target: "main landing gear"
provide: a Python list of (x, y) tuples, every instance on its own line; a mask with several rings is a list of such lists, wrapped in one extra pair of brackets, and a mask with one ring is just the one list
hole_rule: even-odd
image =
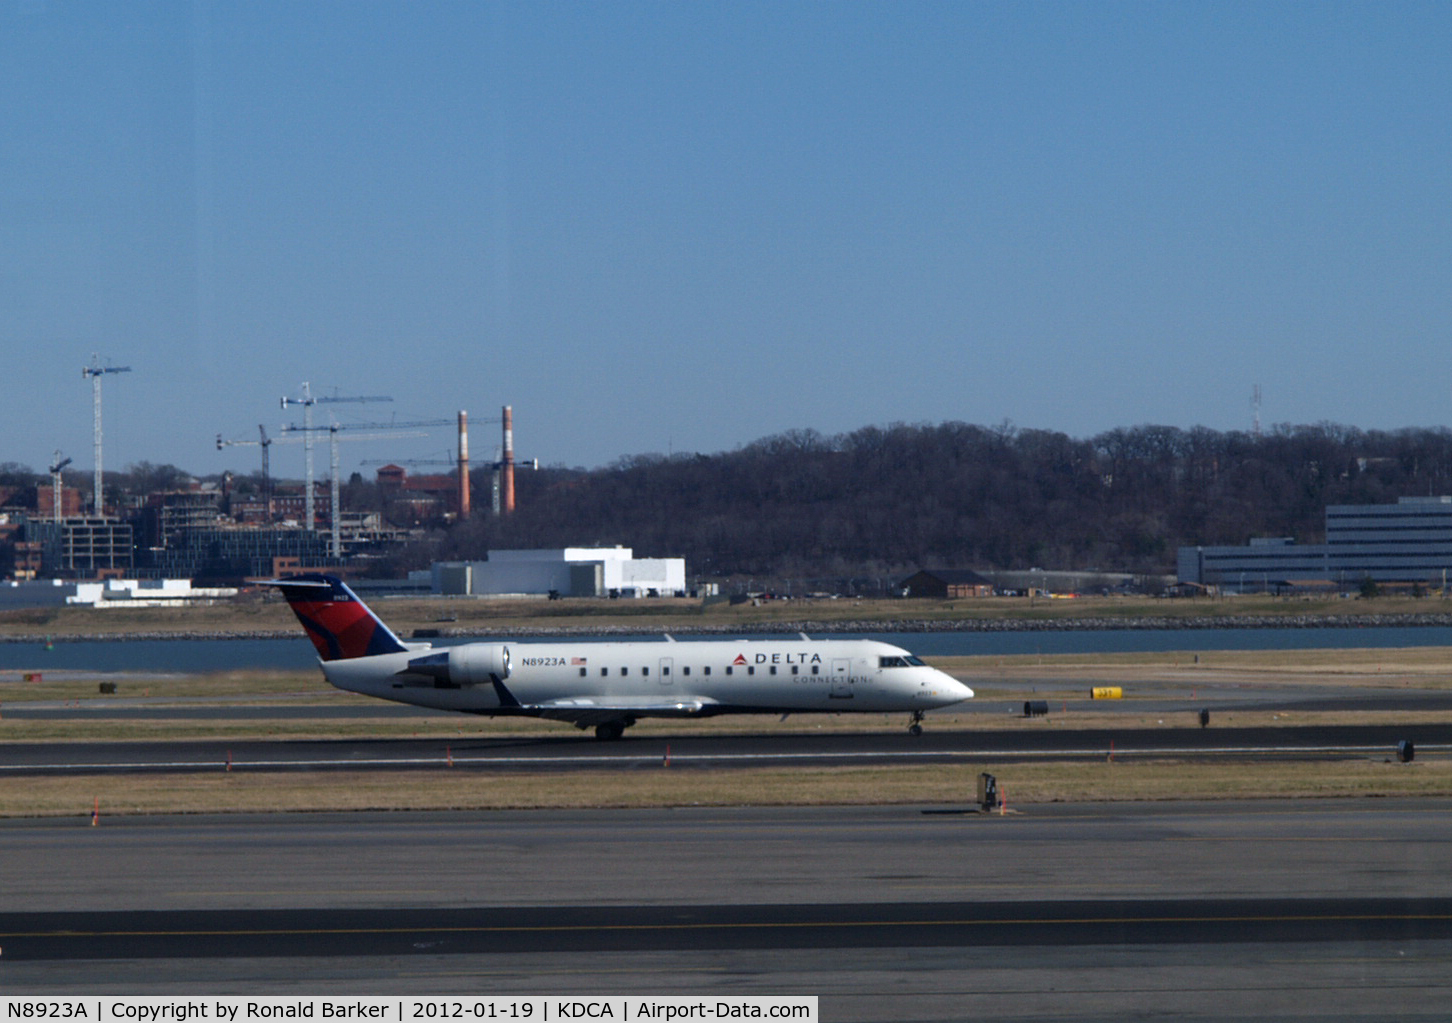
[(912, 712), (911, 722), (908, 727), (909, 734), (916, 737), (921, 735), (923, 731), (921, 723), (924, 716), (924, 711), (920, 710), (916, 710)]
[(629, 719), (618, 719), (599, 723), (595, 728), (595, 735), (598, 740), (607, 741), (619, 740), (627, 726), (634, 723), (634, 718)]

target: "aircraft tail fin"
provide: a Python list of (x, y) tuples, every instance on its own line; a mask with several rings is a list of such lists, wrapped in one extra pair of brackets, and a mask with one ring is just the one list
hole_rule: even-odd
[(340, 578), (323, 574), (305, 574), (267, 582), (280, 589), (323, 661), (348, 659), (404, 652), (410, 650), (398, 638)]

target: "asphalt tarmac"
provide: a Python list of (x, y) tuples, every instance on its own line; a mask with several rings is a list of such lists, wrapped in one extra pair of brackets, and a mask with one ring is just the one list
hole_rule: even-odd
[[(1018, 813), (986, 815), (937, 806), (251, 815), (0, 820), (0, 989), (7, 994), (700, 994), (818, 994), (823, 1020), (1446, 1020), (1452, 989), (1452, 799), (1023, 806)], [(1156, 755), (1175, 749), (1180, 758), (1392, 756), (1402, 740), (1434, 758), (1452, 749), (1452, 725), (1424, 724), (1225, 728), (1215, 718), (1230, 708), (1441, 710), (1447, 694), (1305, 689), (1289, 694), (1232, 687), (1177, 693), (1169, 687), (1147, 699), (1093, 705), (1096, 712), (1165, 712), (1167, 728), (1072, 728), (1073, 709), (1002, 730), (984, 719), (1022, 706), (977, 701), (970, 728), (929, 719), (925, 736), (908, 737), (895, 719), (878, 732), (753, 732), (749, 718), (732, 734), (666, 737), (638, 732), (608, 744), (564, 727), (551, 736), (260, 742), (17, 743), (0, 746), (0, 775), (139, 772), (264, 771), (436, 767), (444, 760), (509, 781), (510, 771), (627, 769), (658, 761), (669, 741), (673, 766), (705, 770), (783, 762), (815, 765), (922, 762)], [(409, 707), (217, 706), (5, 704), (4, 716), (84, 719), (435, 716)], [(1187, 720), (1202, 705), (1213, 710), (1209, 728)]]
[(111, 960), (121, 951), (127, 958), (364, 957), (403, 955), (420, 948), (465, 955), (672, 951), (962, 948), (1067, 945), (1091, 946), (1158, 943), (1331, 942), (1391, 942), (1401, 944), (1452, 939), (1452, 899), (1335, 898), (1296, 900), (1154, 900), (1005, 903), (973, 902), (627, 906), (560, 906), (451, 909), (303, 909), (0, 914), (6, 962)]
[(253, 771), (434, 769), (448, 762), (456, 769), (554, 771), (629, 769), (660, 761), (668, 749), (673, 766), (723, 768), (782, 764), (843, 764), (960, 763), (965, 759), (1090, 759), (1168, 756), (1213, 759), (1260, 757), (1314, 758), (1395, 754), (1404, 741), (1425, 755), (1452, 751), (1452, 723), (1235, 727), (1191, 727), (1188, 715), (1179, 727), (1076, 729), (1043, 719), (1030, 728), (1011, 730), (936, 728), (917, 738), (903, 733), (793, 733), (705, 735), (630, 735), (618, 742), (601, 742), (573, 730), (546, 737), (497, 736), (444, 739), (231, 740), (227, 739), (136, 742), (17, 743), (0, 746), (0, 776), (27, 774)]
[(1443, 1019), (1452, 989), (1452, 800), (1331, 800), (1294, 802), (1034, 806), (1017, 815), (941, 815), (926, 807), (278, 815), (85, 819), (0, 821), (0, 984), (7, 994), (517, 993), (522, 994), (818, 994), (825, 1020), (1074, 1019)]

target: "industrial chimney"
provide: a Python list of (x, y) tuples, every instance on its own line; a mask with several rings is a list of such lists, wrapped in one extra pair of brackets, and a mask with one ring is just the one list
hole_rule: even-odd
[(502, 515), (509, 515), (513, 513), (515, 505), (513, 432), (512, 427), (512, 406), (505, 405), (502, 412), (503, 434), (502, 502)]
[(459, 489), (459, 521), (468, 520), (471, 512), (470, 501), (469, 458), (468, 447), (468, 422), (467, 411), (460, 410), (458, 414), (458, 459)]

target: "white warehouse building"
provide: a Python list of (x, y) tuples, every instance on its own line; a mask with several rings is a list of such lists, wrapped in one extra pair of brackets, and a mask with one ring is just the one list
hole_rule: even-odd
[(487, 561), (443, 562), (433, 564), (432, 591), (441, 595), (546, 595), (553, 592), (563, 596), (684, 596), (686, 591), (684, 558), (636, 559), (631, 548), (570, 548), (546, 550), (492, 550)]
[(85, 605), (100, 608), (124, 608), (174, 606), (210, 603), (236, 596), (236, 588), (196, 588), (189, 579), (109, 579), (97, 581), (69, 581), (45, 579), (19, 582), (0, 582), (0, 609)]

